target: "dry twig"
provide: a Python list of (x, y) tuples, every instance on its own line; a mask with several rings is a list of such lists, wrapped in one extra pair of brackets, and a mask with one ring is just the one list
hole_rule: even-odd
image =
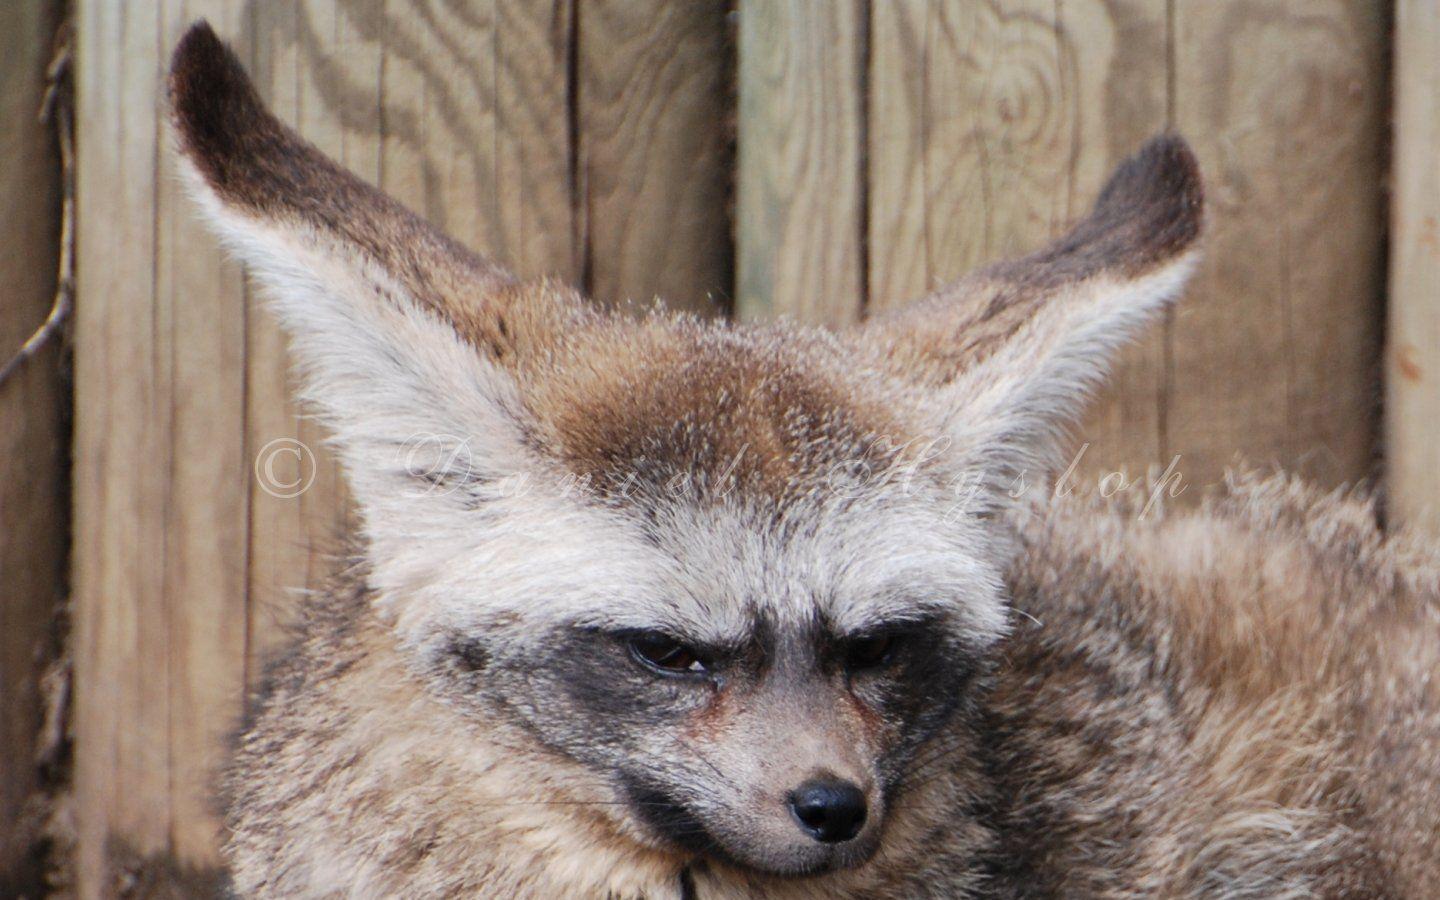
[(60, 153), (62, 196), (59, 260), (56, 293), (49, 313), (44, 321), (13, 356), (0, 369), (0, 384), (4, 383), (14, 372), (60, 332), (72, 309), (74, 288), (74, 158), (70, 80), (72, 40), (69, 28), (65, 28), (57, 42), (55, 53), (47, 69), (47, 88), (39, 114), (41, 122), (54, 123)]

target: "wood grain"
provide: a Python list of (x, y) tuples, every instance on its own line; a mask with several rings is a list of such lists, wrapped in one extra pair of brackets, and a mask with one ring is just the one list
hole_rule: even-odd
[[(153, 501), (163, 502), (160, 595), (146, 599), (162, 611), (142, 607), (142, 615), (161, 624), (164, 632), (141, 625), (141, 650), (166, 661), (145, 676), (156, 683), (141, 716), (166, 708), (166, 781), (153, 786), (169, 798), (167, 847), (192, 865), (216, 865), (219, 827), (215, 817), (214, 784), (242, 697), (247, 658), (245, 592), (247, 573), (248, 460), (245, 453), (246, 380), (244, 291), (238, 268), (209, 241), (198, 240), (196, 214), (182, 187), (167, 132), (161, 130), (154, 165), (153, 311), (166, 359), (156, 374), (155, 403), (165, 411), (149, 423), (164, 444), (165, 468), (154, 467)], [(157, 49), (163, 60), (196, 11), (186, 4), (165, 6), (170, 22)], [(216, 4), (204, 9), (219, 29), (237, 26), (235, 4)], [(117, 800), (123, 807), (130, 795), (123, 783)]]
[(1389, 328), (1386, 358), (1387, 479), (1389, 506), (1398, 521), (1414, 524), (1434, 534), (1440, 533), (1440, 363), (1440, 8), (1430, 2), (1399, 0), (1396, 9), (1394, 61), (1394, 147), (1391, 203)]
[[(64, 414), (67, 388), (61, 369), (59, 344), (53, 343), (0, 386), (0, 564), (0, 894), (11, 884), (17, 892), (34, 873), (25, 871), (36, 822), (26, 811), (26, 802), (37, 785), (35, 756), (42, 711), (37, 681), (53, 618), (62, 599), (66, 540)], [(59, 236), (59, 163), (50, 127), (39, 121), (46, 69), (59, 16), (58, 4), (45, 0), (21, 0), (0, 7), (0, 123), (0, 210), (0, 354), (0, 363), (9, 358), (45, 319), (54, 297)]]
[(1174, 6), (1174, 121), (1191, 138), (1206, 174), (1209, 223), (1207, 258), (1168, 335), (1172, 368), (1166, 415), (1170, 451), (1182, 455), (1188, 480), (1210, 482), (1238, 458), (1255, 465), (1280, 465), (1329, 485), (1371, 473), (1380, 396), (1378, 344), (1383, 307), (1383, 183), (1385, 168), (1388, 5), (1361, 0), (1293, 0), (1281, 2), (1227, 1)]
[(739, 5), (737, 228), (737, 314), (743, 317), (782, 315), (802, 322), (839, 323), (858, 319), (864, 307), (865, 277), (863, 173), (865, 52), (868, 44), (868, 6), (853, 0), (742, 1)]
[[(76, 738), (79, 751), (75, 776), (82, 888), (97, 896), (104, 873), (103, 846), (111, 827), (128, 834), (141, 850), (163, 844), (168, 830), (168, 709), (154, 687), (166, 688), (163, 665), (141, 667), (127, 660), (164, 661), (167, 652), (163, 603), (164, 481), (169, 456), (163, 443), (168, 405), (155, 395), (166, 381), (167, 337), (156, 323), (153, 219), (157, 122), (154, 100), (139, 109), (130, 108), (143, 92), (154, 92), (155, 31), (126, 20), (121, 9), (95, 4), (79, 9), (77, 120), (86, 124), (78, 136), (78, 246), (82, 248), (77, 281), (75, 462)], [(105, 42), (84, 42), (86, 33), (106, 33)], [(89, 296), (106, 297), (104, 305), (83, 302)], [(122, 785), (135, 802), (120, 804)], [(161, 632), (140, 634), (147, 624)]]
[(600, 301), (611, 304), (631, 300), (643, 305), (660, 296), (670, 307), (705, 312), (724, 311), (730, 303), (732, 250), (727, 202), (730, 171), (726, 5), (718, 2), (673, 3), (662, 0), (587, 0), (578, 6), (578, 228), (588, 292)]
[(159, 119), (159, 71), (184, 26), (199, 12), (234, 34), (236, 11), (223, 3), (159, 5), (146, 21), (108, 4), (82, 4), (77, 12), (80, 39), (78, 205), (80, 258), (77, 303), (74, 580), (76, 603), (76, 804), (81, 894), (95, 897), (115, 890), (107, 855), (121, 851), (142, 856), (176, 851), (200, 865), (214, 860), (213, 777), (222, 741), (240, 710), (245, 656), (246, 461), (244, 457), (244, 311), (237, 274), (210, 240), (198, 240), (193, 212), (176, 185), (174, 162)]
[[(1084, 212), (1114, 165), (1166, 125), (1166, 21), (1164, 0), (1052, 2), (1045, 0), (966, 3), (909, 1), (875, 5), (872, 31), (869, 151), (869, 309), (887, 309), (919, 297), (977, 267), (1034, 249), (1057, 235)], [(1079, 436), (1090, 444), (1081, 467), (1086, 473), (1120, 470), (1134, 476), (1161, 456), (1160, 394), (1163, 384), (1163, 338), (1150, 334), (1121, 357), (1109, 389), (1098, 400)]]

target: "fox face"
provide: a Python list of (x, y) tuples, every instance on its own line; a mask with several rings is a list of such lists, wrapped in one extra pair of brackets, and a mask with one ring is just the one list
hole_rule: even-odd
[(176, 49), (170, 104), (185, 174), (200, 208), (270, 290), (271, 305), (290, 334), (306, 397), (328, 424), (356, 501), (374, 612), (462, 758), (469, 740), (496, 740), (546, 764), (556, 815), (599, 817), (638, 848), (769, 875), (813, 874), (863, 865), (904, 817), (907, 794), (925, 781), (939, 749), (964, 750), (974, 689), (1008, 623), (1002, 576), (1010, 538), (1000, 515), (1018, 478), (1038, 479), (1055, 458), (1059, 432), (1103, 373), (1110, 352), (1175, 296), (1192, 266), (1201, 223), (1199, 174), (1188, 148), (1175, 136), (1155, 139), (1116, 172), (1090, 216), (1045, 251), (979, 273), (901, 312), (840, 334), (788, 326), (706, 322), (657, 310), (636, 316), (602, 311), (553, 281), (524, 282), (460, 246), (335, 165), (267, 113), (233, 55), (201, 24)]
[(454, 471), (412, 487), (415, 503), (430, 503), (429, 538), (398, 555), (370, 559), (375, 579), (397, 579), (383, 595), (408, 658), (436, 695), (481, 724), (505, 720), (605, 785), (601, 800), (636, 840), (775, 874), (814, 873), (861, 863), (877, 848), (887, 815), (924, 747), (967, 702), (967, 688), (1007, 623), (994, 561), (1002, 557), (962, 468), (953, 472), (927, 418), (885, 411), (912, 407), (907, 384), (876, 374), (867, 383), (846, 372), (855, 357), (842, 342), (657, 318), (594, 322), (601, 335), (576, 333), (520, 402), (528, 445), (513, 471), (490, 475)]
[[(808, 873), (861, 863), (878, 845), (887, 807), (911, 772), (917, 754), (965, 702), (968, 683), (1005, 625), (995, 576), (938, 513), (934, 487), (921, 496), (897, 501), (880, 491), (843, 501), (797, 498), (782, 510), (733, 497), (655, 498), (599, 510), (567, 509), (518, 539), (512, 523), (496, 522), (501, 534), (475, 535), (457, 566), (428, 582), (432, 597), (403, 628), (436, 692), (484, 722), (508, 719), (603, 783), (635, 838), (781, 875)], [(891, 534), (919, 535), (901, 544)]]
[[(691, 546), (682, 538), (655, 545), (609, 538), (607, 550), (626, 550), (647, 561), (607, 584), (599, 577), (576, 584), (583, 598), (611, 597), (605, 609), (556, 614), (546, 626), (521, 617), (510, 626), (445, 618), (426, 625), (439, 637), (426, 652), (436, 691), (475, 711), (479, 722), (507, 717), (607, 785), (628, 828), (643, 842), (665, 844), (765, 871), (792, 874), (860, 863), (877, 845), (887, 799), (897, 789), (915, 753), (962, 701), (983, 637), (959, 615), (936, 609), (927, 597), (911, 597), (915, 581), (878, 586), (780, 569), (806, 565), (816, 548), (743, 519), (696, 525)], [(568, 554), (562, 564), (590, 573), (604, 560)], [(564, 583), (537, 573), (535, 588)], [(743, 563), (727, 566), (727, 544)], [(633, 526), (623, 520), (610, 525), (619, 532)]]

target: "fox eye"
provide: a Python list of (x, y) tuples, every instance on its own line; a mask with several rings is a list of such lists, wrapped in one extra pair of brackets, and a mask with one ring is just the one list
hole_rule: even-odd
[(893, 658), (895, 650), (899, 643), (899, 638), (893, 635), (883, 634), (860, 638), (849, 643), (846, 654), (846, 668), (852, 671), (859, 671), (878, 668), (887, 664)]
[(632, 656), (645, 666), (669, 674), (704, 674), (708, 669), (698, 651), (660, 632), (646, 632), (629, 638), (629, 646)]

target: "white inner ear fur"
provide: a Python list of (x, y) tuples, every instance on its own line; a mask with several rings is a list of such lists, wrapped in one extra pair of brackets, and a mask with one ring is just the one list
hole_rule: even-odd
[[(223, 240), (259, 280), (290, 341), (292, 356), (301, 378), (301, 394), (327, 426), (359, 506), (366, 535), (381, 544), (435, 539), (462, 525), (453, 517), (472, 507), (495, 480), (530, 472), (535, 462), (523, 446), (517, 424), (522, 408), (513, 379), (461, 339), (447, 323), (413, 303), (404, 288), (373, 262), (300, 224), (259, 219), (223, 203), (183, 155), (181, 168), (190, 191)], [(464, 486), (427, 484), (420, 475), (447, 468)]]
[(937, 398), (945, 420), (941, 430), (952, 437), (955, 458), (975, 470), (973, 477), (988, 488), (990, 496), (1008, 487), (1021, 472), (1042, 479), (1054, 467), (1066, 427), (1074, 421), (1092, 392), (1107, 376), (1114, 353), (1175, 300), (1198, 262), (1199, 250), (1190, 250), (1152, 272), (1138, 278), (1124, 280), (1102, 274), (1057, 291), (1015, 335), (993, 353), (942, 390)]

